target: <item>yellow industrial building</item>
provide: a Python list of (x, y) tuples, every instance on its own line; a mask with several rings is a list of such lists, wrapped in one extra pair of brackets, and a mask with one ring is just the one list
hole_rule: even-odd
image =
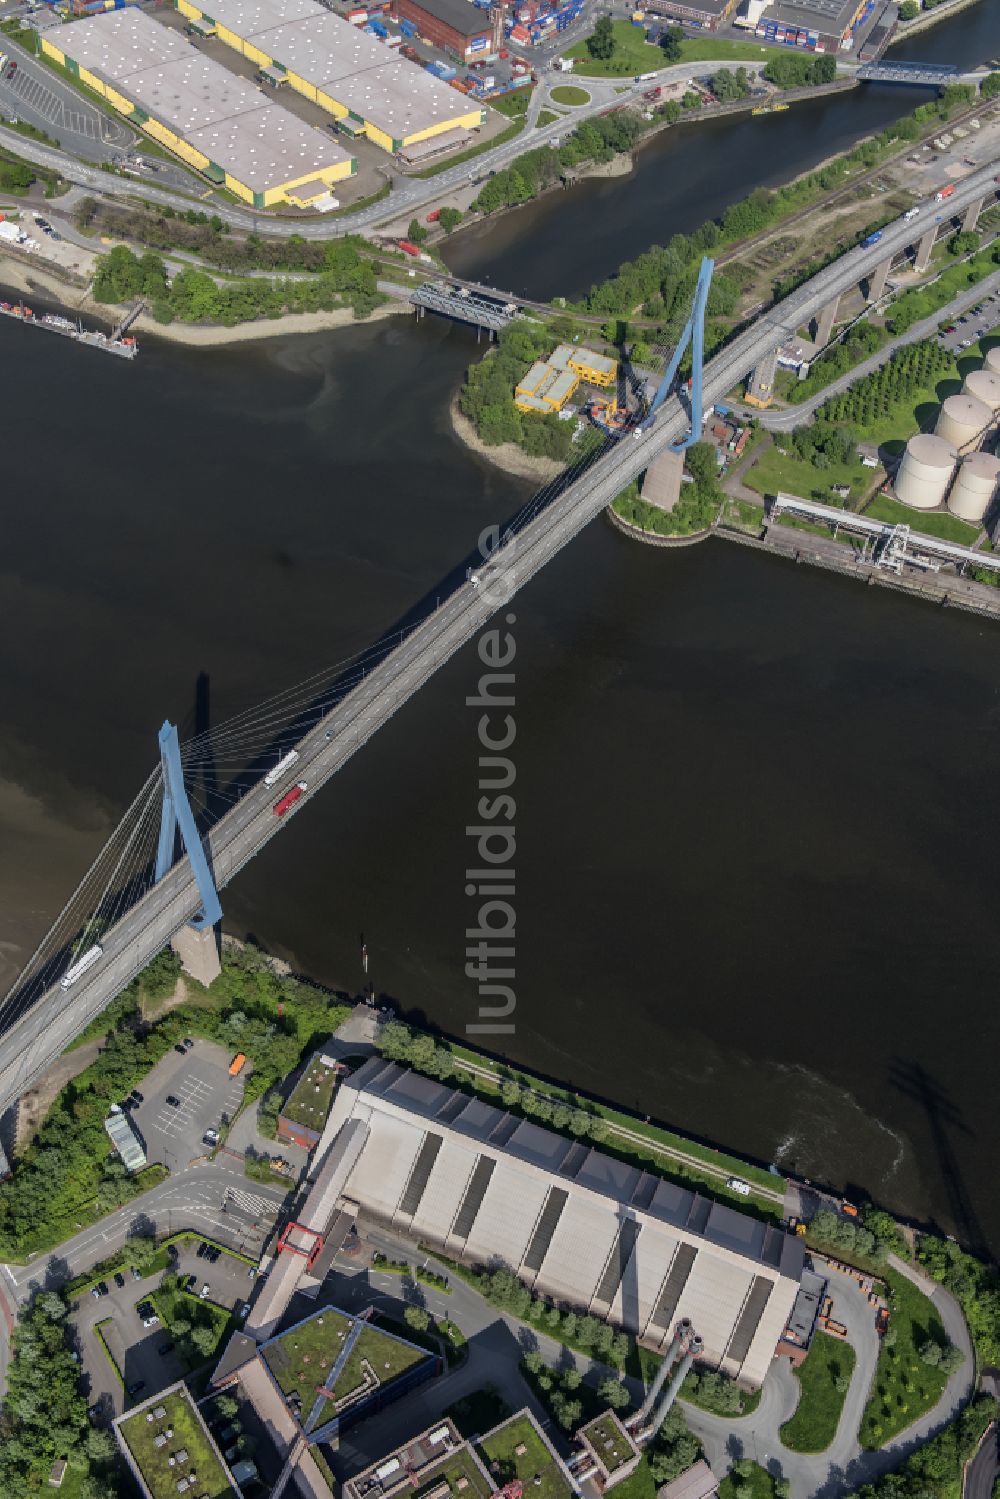
[(462, 144), (473, 130), (486, 123), (488, 112), (417, 65), (399, 56), (381, 42), (313, 0), (207, 0), (207, 11), (202, 0), (174, 0), (179, 11), (203, 33), (213, 34), (259, 67), (266, 81), (286, 84), (336, 118), (346, 121), (384, 150), (416, 160)]
[(144, 12), (131, 8), (96, 16), (42, 33), (42, 51), (183, 161), (255, 208), (286, 202), (302, 207), (322, 205), (334, 184), (356, 173), (357, 160), (327, 136), (265, 98), (250, 84), (196, 51), (180, 33), (160, 25)]
[(558, 346), (548, 360), (535, 362), (516, 387), (514, 398), (516, 407), (523, 412), (542, 414), (560, 411), (575, 393), (582, 380), (603, 387), (613, 385), (617, 377), (617, 361), (585, 348), (563, 344)]

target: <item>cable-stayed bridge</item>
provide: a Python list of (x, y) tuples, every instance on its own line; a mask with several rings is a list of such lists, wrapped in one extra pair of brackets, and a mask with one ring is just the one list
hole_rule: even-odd
[[(299, 782), (306, 787), (293, 807), (297, 816), (329, 778), (598, 513), (669, 448), (679, 448), (700, 431), (700, 411), (689, 412), (675, 391), (640, 425), (541, 491), (508, 526), (488, 560), (471, 572), (406, 629), (340, 669), (297, 686), (181, 747), (173, 764), (167, 735), (159, 768), (149, 777), (116, 831), (0, 1006), (0, 1113), (14, 1102), (82, 1030), (164, 946), (198, 920), (214, 919), (210, 901), (290, 820), (275, 814), (275, 801)], [(706, 405), (725, 398), (743, 380), (773, 362), (776, 349), (848, 290), (897, 255), (903, 255), (996, 193), (995, 164), (966, 177), (943, 206), (925, 202), (918, 217), (887, 225), (876, 243), (851, 250), (736, 335), (704, 368), (702, 387)], [(208, 779), (215, 788), (203, 797), (195, 835), (199, 848), (171, 864), (175, 817), (187, 848), (192, 847), (191, 826), (185, 833), (184, 802)], [(263, 774), (294, 747), (298, 757), (284, 780), (266, 785)], [(75, 982), (65, 987), (66, 971), (94, 946), (99, 954)]]

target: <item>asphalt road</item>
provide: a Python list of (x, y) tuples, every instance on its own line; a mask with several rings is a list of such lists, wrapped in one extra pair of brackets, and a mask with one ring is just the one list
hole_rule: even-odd
[(6, 77), (10, 67), (5, 67), (0, 78), (0, 119), (16, 118), (41, 130), (57, 141), (62, 149), (89, 162), (108, 162), (132, 146), (138, 137), (120, 119), (105, 114), (41, 63), (32, 60), (27, 52), (4, 38), (0, 50), (8, 52), (18, 66), (13, 78)]
[[(676, 395), (664, 404), (655, 421), (613, 445), (504, 543), (481, 574), (479, 583), (450, 581), (451, 592), (301, 740), (293, 777), (308, 788), (293, 810), (280, 819), (273, 814), (275, 794), (288, 789), (292, 776), (273, 790), (259, 781), (207, 836), (208, 853), (218, 886), (222, 889), (272, 836), (308, 805), (309, 798), (449, 659), (558, 551), (689, 428), (689, 417)], [(16, 1099), (84, 1027), (198, 910), (199, 898), (186, 857), (104, 935), (102, 960), (69, 995), (57, 985), (10, 1027), (0, 1042), (0, 1102)], [(835, 297), (854, 285), (886, 256), (904, 251), (914, 237), (910, 224), (897, 219), (875, 247), (857, 247), (819, 273), (738, 335), (706, 365), (703, 386), (705, 407), (722, 398), (764, 358)], [(953, 213), (995, 188), (991, 166), (969, 175), (958, 187), (951, 203)]]

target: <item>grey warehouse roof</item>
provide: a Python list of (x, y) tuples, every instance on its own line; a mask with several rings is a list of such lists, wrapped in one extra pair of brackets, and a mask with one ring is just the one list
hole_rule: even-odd
[(859, 0), (779, 0), (767, 13), (767, 19), (832, 35), (841, 35), (848, 26), (859, 7)]
[(215, 122), (186, 136), (190, 144), (214, 161), (225, 165), (231, 174), (253, 191), (260, 192), (319, 173), (333, 162), (346, 159), (348, 154), (332, 143), (321, 133), (279, 106), (273, 104), (230, 118)]
[(462, 35), (468, 37), (490, 33), (490, 26), (486, 12), (479, 10), (467, 0), (411, 0), (415, 5), (448, 25)]
[(148, 67), (121, 80), (128, 94), (145, 110), (184, 137), (211, 124), (264, 108), (264, 101), (259, 91), (246, 81), (195, 52), (161, 66)]
[(157, 24), (133, 9), (122, 9), (76, 21), (71, 25), (47, 33), (47, 39), (82, 66), (112, 82), (138, 70), (192, 55), (192, 46), (179, 32)]

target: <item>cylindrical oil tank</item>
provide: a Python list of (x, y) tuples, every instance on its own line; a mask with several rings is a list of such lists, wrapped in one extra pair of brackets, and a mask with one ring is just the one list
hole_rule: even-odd
[(1000, 410), (1000, 374), (994, 373), (986, 369), (971, 371), (963, 383), (963, 393), (981, 402), (990, 408), (995, 417)]
[(957, 450), (953, 444), (941, 437), (928, 434), (918, 434), (909, 440), (895, 477), (894, 488), (897, 499), (917, 509), (931, 509), (943, 504), (958, 456)]
[(984, 368), (990, 372), (996, 374), (1000, 374), (1000, 345), (988, 349), (985, 359)]
[(987, 453), (975, 452), (966, 456), (962, 462), (948, 498), (948, 508), (957, 516), (965, 520), (977, 523), (982, 522), (990, 506), (1000, 480), (1000, 459)]
[(935, 428), (935, 434), (955, 445), (961, 455), (978, 447), (992, 420), (992, 410), (982, 402), (970, 395), (956, 394), (946, 398), (941, 408)]

